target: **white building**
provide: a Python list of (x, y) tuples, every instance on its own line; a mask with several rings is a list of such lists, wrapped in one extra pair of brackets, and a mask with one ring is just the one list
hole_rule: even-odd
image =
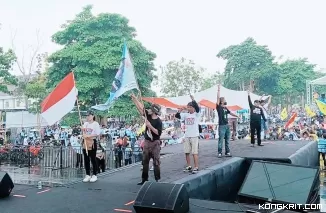
[(23, 97), (17, 97), (1, 92), (0, 93), (0, 111), (13, 111), (26, 110), (27, 106), (31, 104), (32, 102), (31, 100), (27, 100), (29, 102), (27, 103), (26, 103), (26, 99)]

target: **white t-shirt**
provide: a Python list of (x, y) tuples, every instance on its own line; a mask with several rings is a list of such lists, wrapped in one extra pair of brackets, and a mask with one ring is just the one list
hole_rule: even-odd
[(202, 114), (198, 113), (195, 112), (191, 114), (189, 113), (180, 113), (181, 119), (185, 121), (185, 137), (198, 137), (199, 135), (199, 127), (198, 127), (201, 115)]
[(85, 122), (83, 126), (84, 130), (84, 134), (89, 135), (100, 135), (101, 131), (101, 130), (100, 126), (98, 122), (95, 121), (91, 123), (87, 122)]

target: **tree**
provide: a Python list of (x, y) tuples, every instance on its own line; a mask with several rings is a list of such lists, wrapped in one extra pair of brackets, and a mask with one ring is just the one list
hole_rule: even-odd
[(204, 77), (202, 83), (201, 87), (201, 91), (207, 89), (208, 89), (219, 84), (222, 84), (224, 80), (224, 75), (222, 74), (218, 71), (216, 73), (210, 74), (209, 75)]
[(41, 112), (41, 108), (40, 107), (41, 103), (45, 98), (47, 96), (46, 83), (46, 74), (44, 73), (41, 74), (37, 76), (39, 77), (33, 79), (26, 85), (24, 93), (26, 97), (32, 99), (33, 101), (31, 105), (29, 106), (28, 110), (33, 113), (37, 113), (36, 114)]
[[(305, 93), (306, 89), (306, 80), (310, 80), (314, 79), (318, 77), (318, 73), (314, 71), (315, 65), (309, 63), (307, 59), (299, 59), (295, 60), (287, 60), (279, 65), (279, 79), (277, 83), (276, 90), (277, 95), (283, 96), (283, 99), (286, 99), (288, 103), (300, 101), (303, 97)], [(297, 98), (300, 97), (300, 99)]]
[(171, 96), (173, 97), (178, 96), (187, 95), (200, 91), (203, 80), (203, 74), (205, 71), (205, 69), (196, 66), (192, 60), (188, 60), (184, 58), (180, 58), (182, 59), (178, 61), (170, 61), (165, 67), (161, 67), (161, 72), (157, 83), (160, 88), (162, 93), (167, 96)]
[[(83, 11), (76, 16), (74, 20), (70, 21), (63, 25), (61, 30), (53, 35), (52, 39), (55, 43), (63, 46), (62, 49), (54, 53), (49, 57), (49, 61), (53, 64), (49, 69), (47, 87), (52, 88), (70, 72), (74, 71), (77, 86), (79, 93), (78, 97), (82, 108), (87, 109), (94, 105), (103, 103), (107, 100), (111, 87), (112, 82), (120, 64), (124, 39), (127, 43), (132, 59), (141, 92), (145, 96), (153, 91), (149, 89), (152, 81), (155, 77), (153, 60), (155, 59), (156, 55), (148, 50), (138, 41), (134, 39), (136, 34), (135, 28), (129, 26), (129, 20), (118, 14), (112, 14), (104, 13), (97, 16), (92, 14), (92, 6), (86, 6)], [(123, 111), (127, 114), (131, 113), (134, 106), (129, 97), (120, 97), (110, 111), (111, 113), (116, 114)]]
[(221, 50), (216, 56), (227, 61), (224, 74), (224, 82), (225, 86), (231, 89), (246, 90), (250, 84), (251, 81), (254, 81), (258, 91), (267, 92), (272, 93), (272, 91), (266, 91), (266, 89), (271, 88), (275, 88), (277, 76), (274, 76), (276, 68), (275, 63), (273, 63), (274, 58), (271, 51), (265, 46), (258, 45), (253, 38), (249, 38), (245, 40), (245, 41), (238, 45), (232, 45), (226, 48)]
[(17, 80), (10, 72), (12, 66), (16, 59), (16, 57), (13, 51), (12, 50), (8, 50), (6, 53), (0, 46), (0, 91), (2, 92), (9, 93), (7, 85), (15, 85), (17, 84)]

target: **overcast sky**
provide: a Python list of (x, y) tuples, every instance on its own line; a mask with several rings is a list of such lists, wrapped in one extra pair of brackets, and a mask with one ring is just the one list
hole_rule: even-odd
[(326, 60), (325, 53), (326, 45), (325, 14), (326, 0), (237, 0), (130, 0), (0, 0), (0, 21), (2, 25), (0, 33), (0, 45), (8, 49), (11, 45), (11, 34), (16, 32), (15, 44), (18, 57), (22, 57), (23, 48), (28, 59), (27, 45), (36, 45), (36, 30), (40, 30), (40, 34), (43, 42), (42, 51), (52, 52), (60, 48), (51, 42), (50, 37), (60, 29), (60, 25), (73, 18), (86, 4), (93, 4), (95, 14), (103, 12), (116, 13), (124, 15), (130, 20), (130, 24), (136, 28), (138, 34), (137, 38), (149, 49), (157, 54), (156, 66), (163, 65), (172, 60), (177, 60), (183, 57), (194, 60), (197, 64), (212, 72), (224, 69), (224, 62), (216, 58), (218, 51), (230, 45), (240, 43), (248, 37), (253, 37), (258, 43), (268, 45), (276, 57), (282, 55), (286, 58), (293, 58), (306, 57), (321, 68), (326, 68)]

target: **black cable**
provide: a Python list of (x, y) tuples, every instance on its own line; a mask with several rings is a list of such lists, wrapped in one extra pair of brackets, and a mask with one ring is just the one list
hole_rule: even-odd
[(265, 163), (263, 163), (263, 166), (267, 180), (270, 190), (271, 194), (272, 192), (273, 199), (276, 199), (275, 193), (273, 189), (273, 187), (271, 183), (270, 177)]
[[(306, 178), (301, 178), (297, 180), (293, 181), (278, 185), (273, 187), (274, 189), (282, 186), (296, 182), (307, 179), (311, 178), (313, 177), (304, 177)], [(264, 191), (267, 189), (260, 189), (262, 190), (257, 190), (249, 192), (246, 192), (246, 194), (251, 194), (257, 192)]]

